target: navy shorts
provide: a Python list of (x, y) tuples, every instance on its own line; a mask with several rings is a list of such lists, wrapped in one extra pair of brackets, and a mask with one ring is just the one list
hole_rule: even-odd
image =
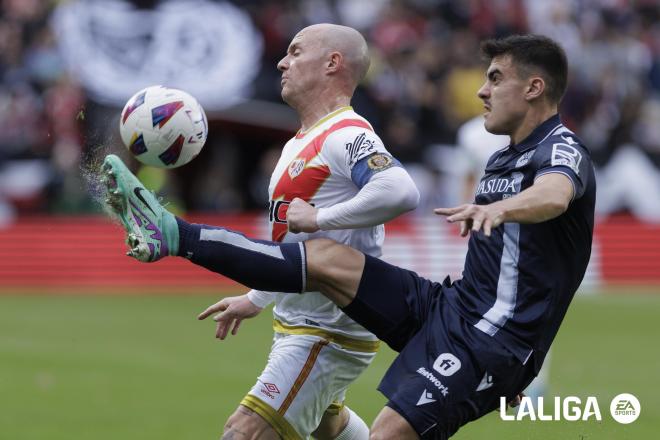
[(526, 387), (534, 377), (532, 362), (524, 366), (502, 345), (464, 320), (447, 301), (443, 291), (451, 288), (448, 279), (442, 284), (427, 280), (410, 271), (386, 263), (378, 259), (366, 256), (365, 266), (356, 297), (353, 302), (343, 309), (346, 314), (379, 337), (399, 354), (377, 388), (389, 399), (387, 405), (406, 419), (423, 439), (447, 439), (463, 425), (499, 408), (500, 395), (509, 401)]

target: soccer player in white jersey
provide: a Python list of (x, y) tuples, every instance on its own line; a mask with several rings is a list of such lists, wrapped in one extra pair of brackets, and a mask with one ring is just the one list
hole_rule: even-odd
[[(282, 98), (300, 115), (301, 129), (284, 147), (269, 184), (271, 240), (281, 242), (297, 242), (318, 237), (326, 237), (351, 246), (375, 257), (380, 256), (384, 235), (383, 223), (417, 206), (419, 194), (409, 175), (388, 152), (368, 121), (353, 111), (350, 101), (355, 88), (368, 69), (369, 59), (365, 39), (355, 30), (344, 26), (321, 24), (304, 28), (292, 40), (286, 55), (277, 65), (282, 74)], [(242, 320), (254, 316), (274, 300), (275, 338), (267, 364), (257, 381), (226, 424), (223, 438), (307, 438), (311, 435), (320, 439), (368, 439), (368, 429), (363, 421), (343, 404), (346, 388), (370, 364), (379, 346), (377, 338), (342, 312), (335, 304), (319, 293), (304, 295), (267, 293), (253, 290), (244, 295), (226, 298), (208, 308), (200, 318), (218, 312), (216, 337), (223, 340), (229, 331), (235, 334)], [(290, 203), (295, 197), (310, 203)]]

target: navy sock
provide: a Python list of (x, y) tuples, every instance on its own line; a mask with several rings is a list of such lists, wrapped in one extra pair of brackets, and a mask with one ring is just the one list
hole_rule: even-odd
[(305, 252), (303, 243), (278, 243), (247, 238), (243, 234), (227, 229), (211, 226), (188, 223), (177, 217), (179, 229), (179, 255), (188, 259), (196, 264), (232, 279), (251, 288), (267, 291), (300, 293), (304, 291), (306, 281)]

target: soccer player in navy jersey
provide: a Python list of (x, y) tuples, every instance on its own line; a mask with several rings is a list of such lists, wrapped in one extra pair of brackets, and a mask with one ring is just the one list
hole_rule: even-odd
[[(485, 128), (492, 133), (509, 135), (510, 144), (490, 157), (472, 204), (434, 210), (461, 227), (461, 234), (470, 236), (462, 280), (434, 282), (326, 238), (285, 244), (249, 239), (238, 233), (218, 227), (189, 224), (164, 210), (150, 194), (142, 210), (146, 217), (135, 223), (120, 202), (114, 204), (129, 234), (130, 254), (145, 262), (176, 254), (256, 289), (289, 292), (319, 291), (399, 353), (378, 387), (389, 400), (372, 425), (371, 439), (446, 439), (463, 425), (497, 408), (501, 396), (512, 401), (535, 377), (584, 275), (591, 251), (595, 197), (595, 181), (590, 155), (577, 136), (561, 123), (557, 110), (567, 83), (567, 62), (563, 50), (549, 38), (530, 34), (483, 42), (481, 51), (490, 62), (485, 82), (477, 94), (485, 104)], [(125, 199), (142, 185), (119, 162), (105, 163), (116, 178)], [(299, 199), (293, 201), (288, 210), (299, 214), (314, 208)], [(289, 221), (291, 230), (304, 231), (310, 226)], [(200, 314), (202, 319), (218, 311), (212, 307)]]

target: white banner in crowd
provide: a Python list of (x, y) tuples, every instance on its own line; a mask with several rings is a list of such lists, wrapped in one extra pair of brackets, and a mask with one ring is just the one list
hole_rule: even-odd
[(228, 3), (205, 0), (179, 0), (159, 3), (154, 9), (137, 9), (131, 3), (121, 0), (82, 0), (61, 4), (53, 14), (53, 24), (65, 59), (72, 73), (86, 88), (93, 99), (105, 104), (123, 106), (126, 100), (138, 90), (150, 85), (159, 84), (182, 89), (196, 97), (207, 110), (218, 110), (230, 106), (250, 95), (250, 84), (258, 73), (262, 54), (262, 37), (246, 13)]

